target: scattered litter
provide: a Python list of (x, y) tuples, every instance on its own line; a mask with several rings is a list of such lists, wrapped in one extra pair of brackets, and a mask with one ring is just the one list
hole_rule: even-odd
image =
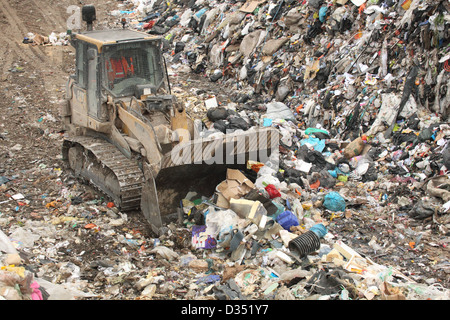
[[(10, 161), (28, 150), (28, 141), (9, 142), (0, 149), (9, 166), (0, 169), (0, 298), (13, 300), (162, 298), (193, 299), (291, 299), (384, 300), (449, 299), (448, 264), (448, 241), (450, 198), (448, 168), (450, 164), (449, 146), (449, 5), (444, 1), (311, 1), (123, 1), (108, 14), (115, 19), (126, 17), (128, 27), (163, 37), (168, 73), (176, 82), (171, 92), (185, 103), (188, 111), (196, 120), (202, 137), (227, 131), (252, 130), (254, 126), (274, 127), (280, 132), (279, 150), (274, 161), (245, 163), (247, 169), (230, 169), (209, 195), (190, 192), (175, 207), (177, 219), (167, 224), (167, 232), (157, 239), (135, 226), (135, 217), (129, 217), (104, 196), (99, 196), (73, 180), (58, 164), (36, 160), (23, 168), (12, 169)], [(31, 32), (24, 37), (25, 44), (44, 46), (68, 45), (66, 32), (43, 35)], [(51, 114), (36, 116), (36, 127), (59, 121)], [(37, 139), (61, 138), (43, 128)], [(2, 141), (10, 139), (9, 132), (1, 132)], [(22, 100), (16, 97), (14, 103), (23, 107)], [(93, 252), (92, 245), (104, 252)]]

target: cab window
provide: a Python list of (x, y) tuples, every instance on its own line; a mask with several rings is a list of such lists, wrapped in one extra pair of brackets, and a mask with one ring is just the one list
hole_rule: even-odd
[(144, 43), (134, 43), (122, 44), (114, 46), (105, 46), (105, 57), (104, 62), (105, 78), (105, 85), (114, 95), (119, 96), (130, 95), (134, 93), (134, 89), (136, 85), (146, 85), (153, 86), (156, 90), (164, 84), (164, 76), (162, 62), (160, 54), (156, 44), (148, 42)]
[(79, 41), (78, 40), (77, 45), (76, 70), (76, 76), (78, 85), (83, 88), (86, 88), (87, 73), (86, 56), (87, 51), (87, 47), (86, 43)]

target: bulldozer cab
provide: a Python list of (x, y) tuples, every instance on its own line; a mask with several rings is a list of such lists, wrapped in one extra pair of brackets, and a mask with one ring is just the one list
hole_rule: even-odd
[(124, 29), (108, 30), (91, 31), (74, 35), (71, 43), (76, 49), (76, 72), (74, 76), (75, 84), (79, 90), (84, 91), (87, 101), (89, 115), (99, 119), (103, 119), (101, 107), (102, 101), (109, 95), (117, 99), (134, 96), (138, 98), (143, 94), (155, 94), (159, 92), (167, 94), (169, 90), (169, 86), (160, 49), (161, 39), (141, 32)]
[(149, 41), (110, 45), (105, 46), (101, 61), (104, 68), (102, 85), (115, 97), (128, 96), (136, 93), (136, 87), (146, 88), (146, 92), (157, 93), (161, 87), (167, 90), (166, 84), (160, 51), (158, 47), (159, 43), (155, 40)]

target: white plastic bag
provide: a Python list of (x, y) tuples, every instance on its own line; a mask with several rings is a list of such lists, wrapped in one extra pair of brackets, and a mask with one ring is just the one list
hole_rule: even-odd
[(168, 260), (169, 261), (176, 259), (179, 257), (178, 253), (177, 253), (171, 249), (165, 246), (160, 245), (151, 250), (150, 253), (155, 253)]
[(236, 227), (240, 219), (238, 215), (234, 211), (230, 210), (217, 210), (211, 206), (209, 211), (206, 215), (205, 221), (206, 227), (206, 233), (210, 235), (214, 238), (219, 241), (224, 238), (224, 236), (230, 233), (232, 229)]
[(2, 251), (11, 254), (17, 254), (17, 252), (10, 240), (3, 232), (4, 231), (0, 230), (0, 251)]
[(279, 179), (271, 175), (269, 175), (265, 174), (267, 175), (262, 175), (256, 179), (255, 183), (255, 187), (259, 189), (265, 189), (266, 186), (270, 184), (273, 184), (277, 189), (280, 187), (280, 183)]

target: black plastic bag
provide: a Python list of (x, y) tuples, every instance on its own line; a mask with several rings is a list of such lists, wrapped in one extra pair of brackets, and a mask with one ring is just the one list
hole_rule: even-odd
[(250, 126), (243, 118), (237, 117), (231, 117), (229, 120), (228, 129), (232, 129), (230, 130), (237, 129), (247, 130), (251, 127)]
[(219, 120), (224, 120), (228, 118), (229, 114), (227, 109), (223, 107), (218, 107), (214, 108), (210, 108), (207, 112), (207, 116), (210, 121), (215, 122)]

